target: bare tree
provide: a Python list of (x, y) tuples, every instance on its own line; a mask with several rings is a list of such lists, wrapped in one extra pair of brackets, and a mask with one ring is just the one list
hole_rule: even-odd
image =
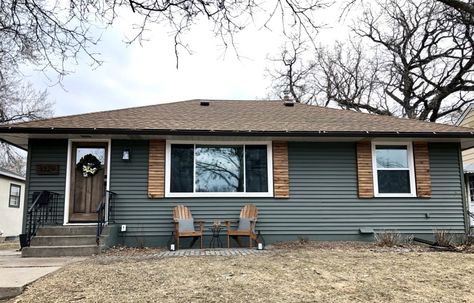
[[(12, 123), (48, 117), (52, 115), (52, 103), (47, 100), (47, 91), (38, 91), (33, 88), (31, 84), (22, 84), (21, 80), (14, 76), (12, 72), (6, 72), (0, 79), (0, 124), (5, 123)], [(25, 153), (18, 149), (4, 142), (0, 142), (0, 166), (8, 170), (23, 174), (25, 173)]]
[(461, 12), (463, 12), (474, 16), (474, 5), (472, 1), (468, 1), (454, 0), (438, 0), (438, 1), (443, 3), (446, 5), (456, 9)]
[[(446, 5), (447, 6), (455, 9), (462, 13), (470, 15), (474, 15), (474, 2), (471, 0), (466, 1), (458, 0), (436, 0)], [(363, 0), (350, 0), (345, 3), (341, 16), (345, 15), (348, 12), (357, 4), (363, 4)]]
[(327, 106), (327, 102), (318, 99), (319, 87), (316, 83), (319, 78), (315, 75), (316, 69), (315, 62), (311, 61), (303, 62), (302, 57), (309, 49), (304, 42), (296, 37), (285, 45), (277, 58), (270, 58), (271, 61), (276, 62), (282, 65), (284, 69), (274, 71), (267, 68), (267, 72), (273, 80), (273, 90), (278, 97), (283, 98), (288, 94), (296, 101), (311, 104), (315, 104)]
[[(282, 20), (285, 32), (295, 32), (311, 35), (319, 28), (314, 22), (313, 12), (326, 5), (322, 0), (276, 0), (261, 3), (254, 0), (230, 0), (208, 1), (180, 0), (121, 0), (117, 1), (95, 0), (48, 1), (43, 0), (1, 0), (0, 5), (0, 75), (8, 68), (15, 68), (25, 62), (45, 68), (53, 68), (61, 78), (68, 72), (65, 63), (70, 59), (77, 59), (79, 54), (85, 54), (92, 60), (92, 64), (100, 64), (99, 55), (90, 49), (99, 41), (102, 29), (114, 23), (117, 16), (132, 13), (139, 18), (139, 23), (135, 25), (136, 32), (129, 42), (141, 41), (152, 24), (169, 25), (174, 31), (174, 38), (176, 57), (180, 48), (188, 49), (188, 45), (183, 39), (183, 34), (190, 30), (199, 20), (206, 20), (214, 26), (213, 32), (227, 46), (233, 46), (235, 34), (245, 29), (251, 24), (263, 27), (271, 27), (272, 19)], [(260, 21), (256, 21), (257, 16)]]
[[(427, 0), (408, 0), (402, 1), (386, 0), (376, 2), (376, 6), (367, 6), (353, 28), (352, 42), (344, 44), (339, 43), (331, 50), (326, 47), (320, 47), (311, 61), (302, 64), (298, 74), (289, 76), (288, 59), (281, 56), (280, 63), (281, 68), (273, 72), (274, 88), (285, 86), (289, 89), (303, 90), (292, 79), (303, 81), (308, 74), (313, 80), (309, 90), (313, 95), (311, 99), (302, 99), (296, 101), (325, 100), (327, 105), (379, 114), (401, 116), (429, 121), (446, 120), (451, 115), (461, 110), (474, 101), (474, 46), (472, 17), (467, 19), (465, 15), (440, 3)], [(302, 97), (306, 94), (299, 92)]]

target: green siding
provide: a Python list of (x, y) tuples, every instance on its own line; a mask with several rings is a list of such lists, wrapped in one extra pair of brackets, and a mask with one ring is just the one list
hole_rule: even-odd
[[(29, 140), (29, 161), (27, 169), (27, 180), (28, 185), (27, 192), (27, 202), (28, 208), (31, 206), (33, 193), (39, 191), (46, 190), (58, 193), (59, 197), (58, 205), (59, 223), (63, 223), (64, 203), (64, 196), (66, 175), (67, 159), (67, 140)], [(55, 164), (59, 165), (59, 175), (37, 175), (35, 168), (39, 164)], [(28, 219), (25, 216), (24, 220)]]
[[(355, 143), (326, 143), (290, 142), (289, 148), (290, 199), (256, 198), (181, 198), (151, 199), (147, 198), (148, 140), (112, 140), (111, 163), (111, 190), (118, 194), (112, 212), (117, 224), (127, 224), (127, 232), (123, 234), (122, 241), (130, 245), (136, 245), (144, 241), (148, 245), (164, 244), (172, 230), (172, 208), (179, 203), (187, 204), (195, 218), (205, 220), (208, 225), (215, 219), (237, 219), (242, 206), (247, 203), (256, 203), (259, 209), (259, 220), (257, 226), (268, 242), (291, 239), (303, 236), (313, 239), (338, 240), (371, 240), (372, 236), (359, 234), (359, 228), (369, 227), (375, 230), (395, 229), (408, 234), (430, 235), (434, 228), (451, 230), (461, 234), (464, 229), (461, 180), (459, 162), (459, 146), (455, 143), (434, 143), (429, 145), (433, 193), (432, 199), (402, 198), (357, 199), (357, 189)], [(52, 163), (60, 165), (60, 176), (36, 176), (33, 169), (29, 173), (29, 199), (33, 191), (45, 189), (60, 193), (62, 202), (64, 197), (67, 140), (47, 141), (31, 141), (31, 167), (39, 163)], [(131, 148), (131, 161), (121, 161), (121, 153), (124, 148)]]
[[(357, 199), (357, 189), (355, 143), (289, 143), (290, 199), (254, 198), (181, 198), (147, 199), (147, 179), (148, 145), (147, 141), (113, 141), (112, 145), (111, 190), (118, 194), (115, 209), (115, 217), (118, 224), (127, 224), (128, 228), (126, 242), (132, 244), (143, 237), (150, 242), (163, 242), (172, 230), (171, 217), (172, 209), (176, 204), (183, 203), (190, 208), (195, 218), (204, 220), (210, 223), (215, 219), (237, 219), (241, 208), (246, 203), (256, 203), (259, 209), (259, 219), (257, 227), (265, 236), (268, 241), (294, 239), (300, 235), (315, 239), (343, 239), (354, 240), (371, 239), (371, 236), (361, 235), (358, 230), (363, 227), (371, 227), (376, 230), (395, 229), (403, 233), (430, 234), (434, 228), (449, 229), (462, 234), (464, 227), (460, 176), (457, 144), (430, 144), (430, 155), (433, 191), (433, 197), (429, 199), (405, 198), (391, 198)], [(132, 160), (128, 162), (121, 161), (121, 151), (125, 148), (131, 148)]]

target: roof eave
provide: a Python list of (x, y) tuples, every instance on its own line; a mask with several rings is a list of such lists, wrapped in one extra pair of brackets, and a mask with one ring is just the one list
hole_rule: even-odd
[(448, 138), (474, 138), (474, 130), (471, 132), (410, 132), (388, 131), (290, 131), (242, 130), (215, 130), (169, 129), (134, 129), (112, 128), (19, 128), (7, 127), (9, 128), (0, 128), (0, 133), (9, 134), (7, 133), (28, 134), (83, 134), (112, 135), (122, 134), (129, 135), (197, 135), (207, 136), (209, 135), (232, 136), (277, 136), (322, 137), (390, 137)]

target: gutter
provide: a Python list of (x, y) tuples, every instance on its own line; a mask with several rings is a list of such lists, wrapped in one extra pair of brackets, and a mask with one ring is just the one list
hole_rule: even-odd
[(17, 134), (83, 134), (110, 135), (114, 134), (133, 135), (187, 135), (212, 136), (216, 135), (227, 136), (271, 136), (282, 137), (286, 136), (315, 137), (412, 137), (435, 138), (474, 138), (474, 130), (471, 132), (403, 132), (396, 131), (386, 132), (375, 131), (377, 132), (367, 131), (262, 131), (250, 130), (246, 131), (238, 130), (190, 130), (182, 129), (178, 130), (174, 129), (133, 129), (111, 128), (22, 128), (4, 127), (0, 129), (0, 134), (16, 133)]

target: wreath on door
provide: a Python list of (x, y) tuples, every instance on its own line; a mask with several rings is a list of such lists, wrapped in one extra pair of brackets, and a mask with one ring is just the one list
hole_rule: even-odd
[(98, 160), (95, 156), (91, 154), (86, 154), (88, 155), (83, 156), (77, 164), (76, 166), (79, 171), (81, 171), (82, 175), (86, 178), (90, 176), (94, 176), (102, 167), (100, 160)]

